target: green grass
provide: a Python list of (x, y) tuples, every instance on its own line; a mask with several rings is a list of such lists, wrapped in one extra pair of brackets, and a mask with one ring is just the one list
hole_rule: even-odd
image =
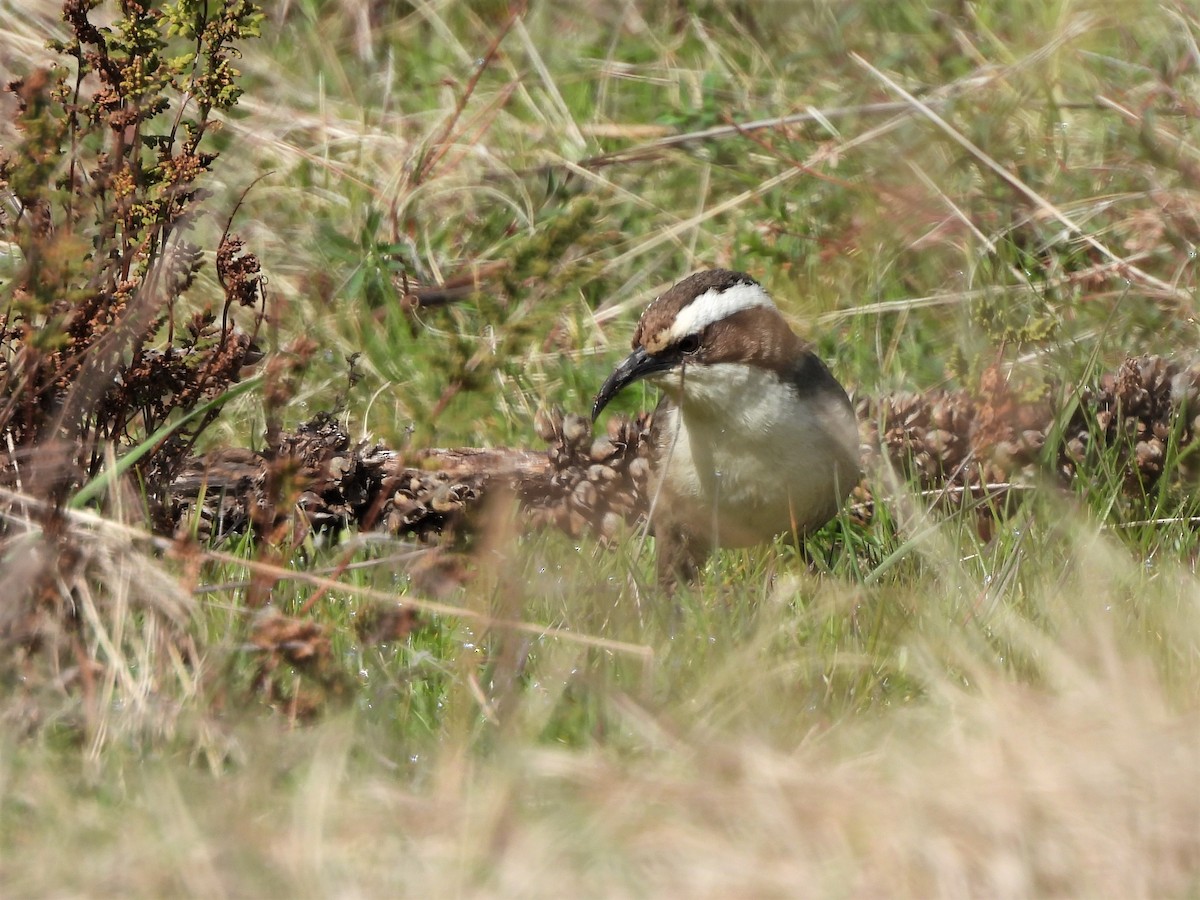
[[(132, 539), (117, 524), (138, 502), (113, 494), (103, 519), (77, 520), (94, 618), (86, 651), (100, 663), (86, 692), (79, 671), (4, 685), (0, 773), (0, 881), (16, 895), (431, 895), (1194, 896), (1200, 889), (1200, 596), (1195, 486), (1171, 455), (1169, 479), (1131, 500), (1110, 450), (1071, 487), (1025, 491), (984, 540), (974, 508), (937, 510), (901, 477), (871, 476), (880, 511), (868, 527), (840, 518), (812, 541), (813, 570), (788, 546), (721, 553), (674, 605), (654, 589), (652, 545), (631, 532), (613, 547), (494, 524), (463, 547), (473, 577), (436, 599), (397, 542), (321, 535), (273, 562), (298, 574), (271, 586), (272, 606), (298, 616), (322, 574), (340, 582), (306, 612), (331, 638), (324, 669), (277, 668), (275, 697), (255, 689), (251, 563), (271, 551), (242, 538), (197, 559)], [(844, 381), (861, 395), (968, 383), (997, 361), (1021, 383), (1086, 384), (1133, 353), (1193, 354), (1200, 212), (1196, 183), (1200, 21), (1185, 5), (1000, 2), (939, 11), (918, 3), (750, 4), (679, 0), (665, 4), (536, 3), (480, 73), (476, 68), (508, 20), (502, 3), (271, 3), (268, 39), (245, 48), (246, 97), (226, 126), (203, 235), (221, 224), (251, 181), (236, 225), (270, 276), (272, 352), (305, 334), (318, 342), (285, 424), (334, 408), (352, 435), (400, 445), (536, 445), (533, 412), (551, 404), (580, 412), (626, 346), (638, 312), (660, 288), (703, 264), (743, 268), (761, 279)], [(400, 308), (394, 274), (427, 283), (493, 260), (511, 264), (475, 301), (411, 315)], [(811, 110), (826, 120), (706, 140), (582, 171), (577, 162), (669, 134)], [(0, 2), (15, 48), (0, 63), (17, 74), (47, 58), (39, 44), (58, 29), (55, 2)], [(372, 645), (354, 626), (392, 598), (445, 604), (464, 613), (427, 612), (411, 637)], [(262, 405), (244, 397), (229, 403), (208, 444), (262, 446)], [(35, 537), (2, 548), (0, 595), (20, 585)], [(904, 100), (852, 53), (932, 107), (953, 136), (913, 106), (881, 114), (866, 105)], [(646, 408), (655, 398), (632, 391), (618, 409)]]

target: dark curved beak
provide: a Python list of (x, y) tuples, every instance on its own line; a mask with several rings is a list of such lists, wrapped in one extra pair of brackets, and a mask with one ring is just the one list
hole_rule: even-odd
[(630, 384), (645, 377), (674, 368), (678, 360), (669, 354), (658, 356), (651, 355), (643, 347), (638, 347), (617, 367), (604, 383), (594, 400), (592, 411), (593, 423), (606, 405), (623, 389)]

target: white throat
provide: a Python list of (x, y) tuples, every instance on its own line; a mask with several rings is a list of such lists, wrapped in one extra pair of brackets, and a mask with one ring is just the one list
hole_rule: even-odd
[(814, 523), (821, 524), (833, 515), (857, 476), (857, 424), (838, 396), (815, 393), (803, 396), (772, 371), (744, 363), (687, 366), (681, 379), (677, 373), (657, 380), (679, 406), (669, 412), (663, 439), (665, 489), (697, 531), (726, 546), (749, 545), (795, 529), (802, 533)]

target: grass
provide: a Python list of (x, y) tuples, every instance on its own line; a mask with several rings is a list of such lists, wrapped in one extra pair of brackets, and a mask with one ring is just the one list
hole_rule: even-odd
[[(500, 511), (466, 547), (472, 576), (461, 586), (421, 572), (430, 550), (348, 533), (268, 548), (250, 538), (191, 550), (131, 536), (138, 496), (110, 488), (103, 513), (73, 516), (88, 664), (4, 685), (0, 772), (0, 877), (11, 895), (428, 895), (1195, 896), (1200, 889), (1200, 616), (1194, 482), (1173, 450), (1163, 482), (1131, 500), (1116, 452), (1101, 453), (1070, 493), (1048, 484), (1024, 493), (984, 539), (974, 507), (939, 511), (898, 473), (871, 475), (880, 510), (869, 526), (842, 517), (814, 539), (815, 573), (787, 546), (722, 553), (673, 608), (653, 587), (651, 548), (632, 532), (611, 548), (554, 534), (521, 535)], [(704, 264), (738, 267), (758, 276), (845, 382), (862, 395), (972, 383), (995, 362), (1022, 385), (1085, 385), (1132, 353), (1194, 354), (1199, 211), (1196, 175), (1200, 21), (1186, 5), (999, 2), (943, 12), (917, 3), (747, 4), (679, 0), (665, 5), (539, 4), (512, 20), (503, 5), (299, 0), (267, 5), (269, 38), (244, 48), (244, 99), (225, 121), (200, 237), (217, 232), (244, 191), (237, 227), (269, 274), (271, 354), (308, 335), (318, 345), (282, 418), (291, 425), (330, 408), (358, 435), (399, 445), (534, 445), (533, 412), (554, 403), (580, 412), (625, 347), (639, 308), (665, 284)], [(316, 664), (287, 660), (264, 675), (253, 596), (266, 589), (273, 609), (322, 624), (330, 644)], [(0, 1), (14, 37), (0, 65), (18, 75), (45, 60), (58, 3)], [(496, 260), (507, 265), (473, 302), (407, 313), (394, 277), (429, 284)], [(231, 401), (205, 439), (211, 445), (262, 446), (264, 404), (252, 395)], [(413, 633), (373, 643), (357, 627), (396, 597), (425, 607)], [(49, 543), (36, 532), (3, 544), (0, 593), (18, 590)], [(661, 147), (662, 137), (807, 111), (813, 121)], [(618, 408), (644, 408), (654, 397), (631, 391)]]

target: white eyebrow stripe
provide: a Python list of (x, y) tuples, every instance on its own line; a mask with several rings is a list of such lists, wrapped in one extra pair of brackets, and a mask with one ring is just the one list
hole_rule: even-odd
[(697, 333), (706, 327), (743, 310), (758, 307), (775, 307), (765, 291), (757, 284), (747, 282), (737, 284), (722, 291), (711, 289), (699, 295), (688, 305), (680, 310), (669, 332), (668, 343), (675, 343), (690, 334)]

